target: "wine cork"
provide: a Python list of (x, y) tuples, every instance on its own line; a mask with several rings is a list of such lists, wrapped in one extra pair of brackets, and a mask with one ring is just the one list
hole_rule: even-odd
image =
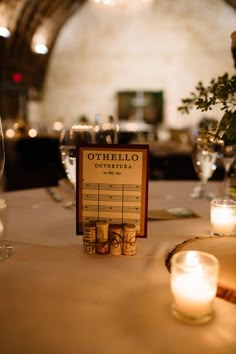
[(97, 237), (96, 252), (103, 255), (108, 253), (109, 251), (108, 235), (109, 225), (106, 221), (98, 221), (100, 222), (96, 222), (97, 233)]
[(92, 224), (85, 224), (83, 228), (83, 252), (87, 254), (94, 254), (96, 251), (96, 226)]
[(121, 255), (122, 253), (122, 246), (123, 234), (122, 225), (110, 225), (109, 232), (110, 250), (110, 254), (115, 255)]
[(124, 224), (123, 233), (123, 244), (122, 251), (123, 255), (135, 255), (136, 253), (136, 226), (133, 224)]

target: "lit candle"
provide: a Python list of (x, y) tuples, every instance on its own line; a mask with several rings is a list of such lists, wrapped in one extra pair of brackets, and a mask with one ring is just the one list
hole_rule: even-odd
[(176, 317), (189, 322), (202, 323), (208, 321), (213, 316), (213, 307), (214, 299), (216, 294), (219, 264), (217, 259), (214, 256), (204, 252), (190, 251), (177, 252), (172, 258), (171, 273), (171, 288), (173, 299), (173, 303), (172, 307), (173, 313)]
[(228, 199), (224, 199), (218, 198), (211, 201), (211, 216), (212, 234), (217, 235), (223, 236), (227, 235), (231, 235), (235, 234), (236, 218), (236, 202), (232, 200)]

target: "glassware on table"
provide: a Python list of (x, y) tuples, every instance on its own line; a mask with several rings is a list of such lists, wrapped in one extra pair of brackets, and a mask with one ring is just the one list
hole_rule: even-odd
[[(13, 246), (9, 245), (10, 244), (4, 242), (4, 234), (5, 224), (6, 210), (7, 206), (5, 200), (1, 198), (0, 199), (0, 261), (6, 259), (11, 256), (14, 252), (14, 250)], [(4, 134), (2, 129), (2, 125), (1, 118), (0, 116), (0, 177), (1, 179), (3, 174), (5, 163), (5, 153), (4, 138)]]
[(219, 262), (217, 258), (211, 254), (199, 251), (181, 251), (174, 254), (171, 260), (171, 280), (172, 304), (172, 313), (176, 318), (188, 323), (200, 324), (205, 323), (212, 319), (214, 311), (214, 300), (216, 295), (219, 269)]
[(224, 194), (225, 196), (229, 196), (230, 195), (229, 190), (229, 176), (230, 168), (236, 157), (236, 145), (224, 145), (223, 150), (222, 158), (224, 165), (225, 170), (224, 183)]
[(95, 117), (95, 121), (94, 125), (86, 123), (73, 124), (72, 126), (63, 130), (60, 137), (60, 149), (62, 162), (64, 166), (67, 176), (69, 180), (75, 188), (76, 184), (76, 147), (80, 144), (87, 144), (102, 143), (106, 144), (117, 143), (118, 139), (118, 126), (113, 116), (102, 117), (101, 115), (97, 114)]
[(200, 185), (194, 189), (191, 195), (194, 198), (210, 198), (214, 197), (212, 194), (208, 193), (206, 187), (208, 181), (212, 176), (217, 167), (217, 159), (222, 155), (223, 143), (222, 141), (212, 142), (206, 141), (205, 139), (197, 138), (194, 143), (192, 157), (194, 168), (200, 180)]
[(211, 221), (212, 235), (221, 236), (235, 236), (236, 234), (236, 201), (226, 197), (222, 198), (216, 198), (211, 201), (211, 205), (210, 209), (211, 215)]
[(118, 124), (115, 118), (111, 115), (103, 116), (105, 115), (96, 114), (95, 117), (95, 128), (94, 126), (95, 132), (95, 139), (97, 144), (114, 144), (118, 143), (118, 131), (119, 129)]
[(73, 124), (71, 127), (63, 129), (60, 136), (60, 149), (62, 162), (64, 166), (65, 171), (69, 180), (75, 188), (76, 184), (76, 146), (80, 144), (87, 144), (95, 142), (95, 135), (94, 128), (91, 124)]

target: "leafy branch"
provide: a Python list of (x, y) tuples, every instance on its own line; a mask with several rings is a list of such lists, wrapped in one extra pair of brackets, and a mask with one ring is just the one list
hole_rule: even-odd
[(223, 139), (227, 145), (232, 144), (236, 144), (236, 76), (234, 75), (230, 77), (227, 72), (224, 75), (210, 81), (209, 86), (204, 86), (201, 81), (196, 85), (195, 91), (190, 93), (190, 97), (182, 99), (182, 105), (178, 107), (179, 111), (188, 115), (192, 109), (195, 108), (204, 112), (212, 110), (213, 106), (220, 105), (220, 109), (224, 112), (220, 121), (217, 125), (210, 128), (205, 127), (205, 134), (211, 139)]

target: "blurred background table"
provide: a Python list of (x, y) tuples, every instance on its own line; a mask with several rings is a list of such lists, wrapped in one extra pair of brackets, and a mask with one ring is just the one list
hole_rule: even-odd
[[(47, 135), (33, 138), (27, 137), (22, 137), (9, 139), (5, 139), (6, 154), (5, 177), (4, 187), (6, 191), (20, 190), (32, 188), (37, 188), (56, 185), (60, 179), (66, 176), (61, 160), (59, 146), (59, 137)], [(160, 142), (156, 141), (148, 143), (149, 147), (149, 180), (197, 180), (197, 176), (193, 168), (191, 150), (191, 145), (182, 145), (173, 140), (166, 142)], [(212, 180), (222, 180), (224, 176), (224, 168), (220, 164), (212, 176)]]

